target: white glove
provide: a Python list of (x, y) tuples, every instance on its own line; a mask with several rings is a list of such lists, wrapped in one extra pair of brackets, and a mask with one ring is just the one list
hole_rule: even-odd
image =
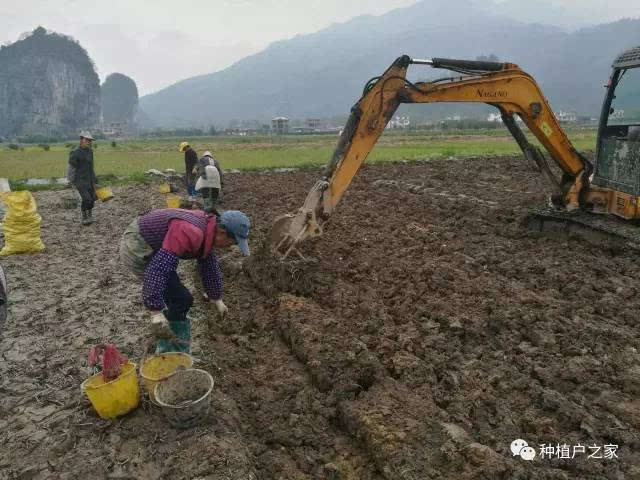
[(228, 307), (226, 306), (222, 300), (215, 300), (214, 303), (215, 307), (217, 311), (219, 320), (223, 320), (225, 316), (228, 311)]
[(165, 316), (162, 312), (157, 312), (151, 316), (150, 329), (152, 334), (157, 338), (168, 339), (173, 337), (173, 334), (169, 326), (169, 322)]

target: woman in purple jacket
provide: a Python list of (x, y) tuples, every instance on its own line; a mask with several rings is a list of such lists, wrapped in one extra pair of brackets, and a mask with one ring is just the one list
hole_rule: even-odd
[[(193, 304), (193, 296), (182, 283), (176, 271), (180, 259), (196, 259), (205, 292), (209, 300), (213, 301), (221, 320), (228, 310), (222, 299), (223, 293), (222, 276), (214, 248), (223, 248), (236, 244), (244, 255), (249, 256), (248, 236), (250, 228), (250, 219), (241, 211), (226, 211), (220, 215), (211, 215), (201, 211), (177, 209), (157, 209), (133, 220), (121, 238), (120, 255), (123, 262), (143, 280), (142, 297), (144, 305), (151, 312), (151, 331), (159, 339), (155, 353), (170, 351), (190, 352), (190, 324), (187, 313)], [(178, 341), (167, 340), (176, 336)]]

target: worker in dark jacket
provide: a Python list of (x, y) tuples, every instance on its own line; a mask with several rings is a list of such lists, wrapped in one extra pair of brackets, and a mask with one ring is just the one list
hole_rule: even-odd
[(89, 132), (84, 131), (80, 133), (80, 142), (78, 147), (70, 152), (69, 156), (67, 177), (69, 182), (78, 192), (81, 198), (82, 225), (88, 225), (94, 222), (92, 212), (96, 198), (95, 189), (98, 182), (95, 174), (92, 145), (93, 138)]
[(193, 173), (193, 170), (196, 166), (198, 162), (198, 156), (195, 150), (186, 141), (179, 144), (179, 151), (185, 153), (185, 181), (188, 194), (191, 200), (195, 200), (196, 191), (195, 188), (195, 177)]
[(199, 271), (207, 298), (214, 303), (219, 319), (223, 319), (228, 309), (222, 300), (223, 292), (222, 276), (215, 250), (236, 244), (244, 255), (249, 255), (248, 235), (250, 228), (250, 219), (241, 211), (226, 211), (219, 215), (210, 215), (200, 210), (168, 209), (157, 209), (133, 220), (121, 238), (120, 253), (122, 262), (143, 279), (142, 300), (151, 315), (150, 329), (157, 339), (156, 352), (177, 351), (190, 352), (191, 328), (187, 313), (193, 304), (193, 296), (181, 282), (176, 270), (181, 259), (197, 259)]

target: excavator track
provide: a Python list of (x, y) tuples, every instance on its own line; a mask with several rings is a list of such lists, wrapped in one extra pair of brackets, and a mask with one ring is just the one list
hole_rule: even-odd
[(572, 235), (576, 235), (591, 243), (610, 247), (613, 246), (640, 251), (640, 223), (619, 219), (610, 215), (606, 216), (582, 211), (569, 213), (549, 208), (543, 208), (530, 211), (523, 222), (526, 227), (535, 231), (563, 232)]

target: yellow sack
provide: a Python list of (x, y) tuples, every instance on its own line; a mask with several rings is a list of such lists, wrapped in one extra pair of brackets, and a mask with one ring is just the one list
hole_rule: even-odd
[(7, 211), (4, 218), (2, 226), (5, 244), (0, 252), (0, 256), (4, 256), (19, 253), (29, 253), (42, 252), (45, 248), (40, 237), (40, 230), (41, 218), (37, 211), (35, 199), (29, 191), (18, 191), (14, 192), (0, 193), (0, 198), (7, 206)]

